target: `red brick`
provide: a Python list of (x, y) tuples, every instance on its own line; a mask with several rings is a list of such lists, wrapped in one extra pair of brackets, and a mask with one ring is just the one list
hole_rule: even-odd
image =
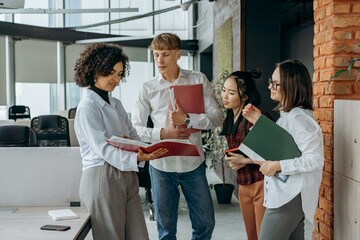
[(333, 213), (333, 203), (330, 201), (322, 197), (320, 197), (319, 200), (319, 208), (331, 214)]
[(319, 227), (320, 229), (320, 233), (327, 239), (332, 239), (333, 231), (331, 227), (327, 225), (320, 222)]
[(314, 61), (314, 69), (323, 69), (325, 67), (326, 57), (319, 57), (321, 58), (316, 58)]
[(314, 45), (318, 45), (324, 43), (325, 41), (325, 34), (321, 33), (314, 36), (314, 38), (313, 43), (314, 41)]
[(316, 96), (320, 95), (324, 95), (325, 91), (326, 84), (317, 84), (313, 86), (313, 94)]
[(355, 94), (360, 94), (360, 79), (359, 81), (354, 83), (353, 85), (353, 89)]
[(325, 160), (330, 161), (332, 162), (333, 160), (333, 149), (328, 147), (324, 147), (324, 156)]
[(331, 6), (327, 6), (325, 9), (325, 16), (328, 17), (332, 15), (333, 15), (334, 9), (332, 4)]
[(334, 66), (340, 67), (344, 67), (348, 65), (351, 58), (350, 56), (344, 55), (346, 56), (342, 55), (338, 55), (337, 57), (334, 57)]
[(333, 147), (333, 138), (332, 134), (323, 134), (324, 138), (324, 146), (331, 147)]
[(318, 208), (316, 211), (315, 215), (315, 219), (322, 223), (323, 223), (328, 226), (331, 226), (331, 221), (332, 215), (323, 210)]
[(333, 12), (334, 14), (345, 13), (350, 13), (351, 6), (349, 5), (351, 4), (337, 4), (335, 5), (334, 6)]
[(337, 16), (335, 15), (333, 19), (333, 27), (335, 28), (340, 27), (353, 27), (360, 26), (360, 16)]
[(319, 122), (320, 121), (324, 121), (325, 119), (325, 109), (318, 109), (320, 108), (314, 110), (314, 118), (317, 119), (315, 120)]
[(313, 106), (314, 108), (318, 108), (319, 106), (319, 98), (314, 97), (313, 102)]
[(360, 39), (360, 31), (355, 31), (355, 39)]
[(333, 108), (334, 96), (324, 95), (326, 96), (321, 96), (319, 100), (319, 107), (332, 108)]
[(333, 171), (333, 162), (331, 161), (325, 160), (324, 163), (324, 171), (330, 173), (334, 172)]
[(331, 122), (334, 120), (333, 109), (326, 109), (325, 112), (325, 120)]
[[(327, 186), (332, 187), (333, 185), (333, 178), (332, 174), (325, 172), (323, 172), (322, 179), (322, 184), (323, 184)], [(325, 210), (327, 209), (322, 208)], [(324, 199), (325, 201), (325, 198)]]
[(329, 92), (330, 94), (341, 95), (346, 95), (351, 94), (353, 93), (352, 88), (352, 83), (347, 83), (337, 82), (333, 81), (330, 85)]
[(332, 76), (334, 71), (331, 69), (324, 70), (326, 69), (320, 71), (320, 81), (321, 81), (325, 82), (324, 81), (328, 82), (331, 77)]
[(354, 4), (352, 10), (353, 13), (360, 13), (360, 4)]
[(333, 123), (325, 122), (320, 122), (320, 127), (322, 128), (322, 132), (325, 133), (332, 133), (333, 131), (332, 132), (333, 128)]
[[(324, 198), (331, 202), (333, 202), (334, 196), (334, 192), (333, 188), (332, 188), (325, 186), (324, 191)], [(328, 221), (331, 222), (328, 224), (332, 223), (333, 220), (329, 219)]]

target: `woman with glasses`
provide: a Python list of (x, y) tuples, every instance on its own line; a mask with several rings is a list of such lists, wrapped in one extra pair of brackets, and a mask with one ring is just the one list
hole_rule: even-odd
[[(234, 72), (229, 75), (223, 85), (221, 96), (223, 104), (227, 111), (226, 117), (223, 123), (223, 129), (221, 134), (226, 136), (229, 149), (235, 149), (240, 145), (247, 134), (252, 125), (248, 120), (241, 115), (241, 113), (245, 105), (250, 103), (257, 107), (260, 104), (261, 100), (255, 84), (254, 79), (261, 77), (261, 72), (254, 70), (249, 72), (241, 71)], [(237, 181), (239, 185), (238, 197), (244, 220), (248, 240), (257, 240), (262, 220), (265, 210), (263, 203), (264, 198), (263, 175), (259, 170), (259, 166), (254, 164), (252, 160), (238, 153), (228, 152), (225, 158), (232, 169), (237, 171)]]
[[(265, 175), (264, 182), (265, 190), (264, 205), (266, 209), (260, 232), (260, 240), (277, 239), (304, 239), (304, 218), (312, 222), (313, 220), (318, 200), (318, 193), (322, 176), (322, 169), (324, 164), (323, 149), (323, 138), (321, 129), (313, 116), (313, 94), (312, 81), (309, 73), (305, 66), (300, 62), (296, 60), (288, 60), (278, 64), (269, 83), (269, 87), (271, 99), (279, 103), (277, 108), (280, 112), (280, 117), (276, 123), (291, 134), (302, 153), (300, 157), (292, 159), (279, 159), (279, 161), (258, 161), (254, 160), (254, 162), (260, 165), (260, 171)], [(248, 104), (243, 111), (243, 116), (255, 125), (261, 114), (260, 110), (252, 104)], [(278, 180), (274, 175), (278, 171), (285, 175), (290, 175), (285, 183)]]

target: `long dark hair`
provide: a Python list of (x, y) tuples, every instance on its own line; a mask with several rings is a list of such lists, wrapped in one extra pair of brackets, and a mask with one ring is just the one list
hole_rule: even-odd
[[(234, 79), (237, 85), (238, 92), (241, 101), (245, 101), (244, 106), (249, 103), (250, 103), (256, 106), (259, 106), (261, 102), (261, 98), (259, 92), (258, 92), (255, 84), (254, 79), (261, 77), (261, 72), (256, 69), (249, 71), (235, 71), (225, 78), (230, 78)], [(244, 137), (247, 133), (247, 128), (248, 122), (241, 114), (235, 123), (233, 122), (234, 118), (234, 113), (232, 109), (227, 109), (226, 112), (227, 112), (226, 117), (223, 123), (223, 128), (220, 135), (230, 136), (231, 135), (235, 136), (239, 126), (241, 123), (242, 129), (241, 133)], [(244, 99), (243, 96), (247, 96), (247, 99)]]
[(298, 60), (286, 60), (276, 65), (279, 69), (280, 75), (280, 82), (281, 100), (276, 108), (281, 110), (287, 112), (296, 107), (301, 107), (305, 109), (313, 110), (313, 86), (312, 80), (307, 68)]

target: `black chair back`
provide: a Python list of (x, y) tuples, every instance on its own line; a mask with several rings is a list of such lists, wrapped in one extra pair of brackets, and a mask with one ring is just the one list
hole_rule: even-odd
[(15, 125), (3, 125), (5, 126), (0, 126), (0, 147), (34, 147), (38, 146), (37, 137), (36, 133), (34, 130), (27, 126)]
[(18, 119), (22, 119), (27, 118), (31, 119), (30, 110), (31, 109), (27, 106), (21, 105), (14, 105), (10, 107), (8, 113), (8, 118), (10, 119), (14, 119), (16, 121)]
[(34, 117), (31, 121), (31, 128), (33, 128), (37, 134), (38, 144), (39, 146), (48, 147), (70, 146), (69, 126), (68, 119), (59, 115), (40, 115), (42, 116)]
[(76, 113), (76, 111), (77, 107), (73, 108), (70, 108), (68, 112), (68, 119), (75, 119)]

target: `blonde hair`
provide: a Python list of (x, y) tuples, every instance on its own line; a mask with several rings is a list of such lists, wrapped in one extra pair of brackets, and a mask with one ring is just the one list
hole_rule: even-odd
[(181, 42), (180, 38), (176, 35), (171, 33), (164, 33), (157, 35), (152, 41), (150, 46), (150, 50), (154, 51), (155, 50), (179, 50), (181, 47)]

